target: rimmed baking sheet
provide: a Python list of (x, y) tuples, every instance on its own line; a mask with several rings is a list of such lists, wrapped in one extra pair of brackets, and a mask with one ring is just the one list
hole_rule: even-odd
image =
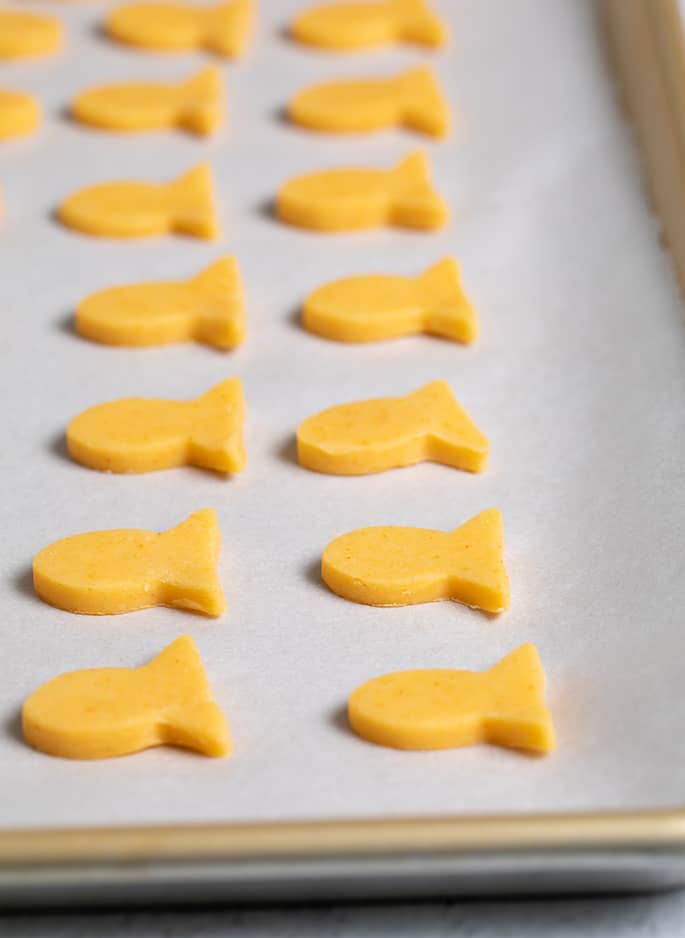
[[(62, 111), (72, 95), (90, 83), (115, 79), (181, 77), (208, 59), (205, 55), (143, 55), (112, 45), (97, 32), (103, 8), (50, 7), (68, 26), (68, 47), (52, 60), (1, 66), (0, 82), (37, 93), (48, 115), (40, 135), (0, 149), (0, 176), (6, 209), (0, 227), (0, 300), (4, 314), (0, 346), (5, 442), (0, 454), (4, 492), (2, 547), (3, 652), (0, 823), (4, 828), (303, 820), (673, 807), (683, 801), (681, 614), (685, 593), (682, 569), (685, 347), (679, 298), (640, 186), (637, 158), (616, 106), (593, 3), (561, 0), (517, 0), (515, 12), (492, 0), (436, 4), (453, 32), (450, 49), (437, 54), (410, 47), (341, 57), (298, 48), (282, 36), (299, 0), (274, 0), (260, 5), (257, 34), (245, 60), (223, 66), (230, 98), (227, 128), (208, 142), (175, 132), (128, 137), (88, 131), (69, 122)], [(26, 694), (57, 671), (89, 666), (140, 664), (185, 630), (194, 635), (235, 736), (235, 754), (221, 763), (167, 749), (113, 762), (75, 763), (46, 758), (21, 743), (16, 716)], [(548, 677), (548, 700), (559, 734), (559, 750), (544, 760), (486, 747), (430, 754), (399, 753), (367, 745), (347, 731), (342, 713), (347, 694), (362, 680), (385, 671), (418, 666), (485, 667), (525, 640), (537, 643)], [(220, 569), (230, 609), (219, 622), (162, 609), (109, 618), (78, 617), (53, 609), (32, 596), (28, 571), (33, 553), (56, 537), (91, 529), (132, 525), (164, 530), (198, 507), (216, 508), (224, 537)], [(387, 523), (449, 528), (493, 504), (504, 513), (512, 608), (496, 620), (450, 603), (390, 610), (357, 606), (328, 593), (316, 573), (321, 550), (333, 536), (360, 526)], [(62, 442), (65, 423), (87, 405), (129, 395), (192, 397), (228, 375), (242, 376), (248, 402), (248, 470), (230, 481), (193, 469), (130, 477), (103, 476), (69, 462)], [(491, 468), (475, 477), (433, 464), (360, 479), (309, 474), (294, 463), (293, 434), (300, 419), (335, 402), (406, 392), (435, 377), (444, 377), (491, 441)], [(226, 252), (239, 257), (249, 295), (249, 340), (230, 355), (193, 345), (135, 351), (100, 347), (77, 338), (70, 323), (75, 304), (89, 292), (112, 284), (190, 275)], [(449, 253), (457, 257), (481, 320), (482, 338), (470, 349), (427, 336), (365, 346), (342, 346), (303, 332), (295, 315), (306, 293), (331, 278), (370, 271), (414, 273)], [(395, 231), (321, 237), (287, 228), (273, 219), (269, 205), (281, 181), (297, 172), (337, 165), (391, 165), (417, 147), (429, 152), (435, 184), (452, 206), (453, 222), (438, 234)], [(203, 159), (212, 164), (226, 235), (215, 244), (174, 237), (140, 243), (93, 240), (64, 231), (50, 216), (59, 201), (79, 186), (116, 177), (171, 178)], [(287, 126), (280, 113), (289, 96), (304, 85), (336, 76), (388, 74), (421, 61), (433, 64), (452, 102), (456, 127), (448, 141), (432, 142), (404, 130), (355, 139), (313, 135)]]

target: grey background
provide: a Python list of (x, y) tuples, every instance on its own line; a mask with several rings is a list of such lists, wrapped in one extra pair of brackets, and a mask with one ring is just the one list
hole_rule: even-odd
[(336, 906), (328, 908), (282, 908), (239, 911), (219, 910), (108, 912), (100, 914), (53, 914), (25, 915), (0, 918), (0, 934), (20, 938), (113, 938), (126, 934), (141, 938), (283, 938), (475, 938), (606, 938), (679, 938), (685, 928), (685, 896), (679, 893), (674, 895), (610, 899), (436, 903), (409, 905)]
[[(406, 48), (344, 58), (302, 51), (278, 34), (300, 2), (261, 3), (257, 36), (245, 61), (225, 66), (230, 102), (228, 127), (210, 142), (172, 133), (128, 138), (95, 133), (71, 125), (60, 112), (76, 90), (100, 80), (188, 75), (205, 56), (142, 56), (109, 45), (96, 32), (102, 9), (58, 7), (70, 33), (66, 53), (39, 63), (2, 65), (1, 83), (37, 92), (49, 114), (41, 135), (0, 149), (5, 215), (0, 225), (2, 388), (7, 412), (0, 470), (8, 493), (2, 542), (4, 674), (0, 707), (7, 728), (0, 744), (3, 826), (332, 817), (669, 805), (683, 802), (680, 610), (685, 593), (681, 575), (683, 335), (679, 302), (639, 185), (636, 159), (616, 110), (589, 3), (560, 0), (517, 0), (514, 11), (493, 0), (438, 4), (453, 29), (452, 52), (436, 55)], [(32, 752), (18, 739), (16, 715), (24, 696), (57, 671), (96, 665), (140, 664), (183, 631), (194, 634), (235, 736), (235, 755), (221, 763), (165, 749), (110, 763), (62, 763)], [(395, 753), (366, 745), (345, 731), (339, 715), (347, 694), (366, 677), (411, 665), (485, 667), (522, 641), (538, 644), (549, 679), (548, 698), (558, 729), (559, 751), (546, 761), (488, 748), (422, 755)], [(170, 527), (196, 507), (215, 506), (223, 531), (222, 575), (230, 610), (218, 623), (166, 609), (113, 618), (81, 618), (54, 610), (32, 596), (26, 575), (33, 553), (59, 536), (108, 526)], [(337, 599), (312, 574), (321, 550), (334, 535), (377, 522), (450, 528), (491, 504), (504, 512), (513, 607), (496, 621), (450, 603), (395, 610), (369, 609)], [(434, 377), (444, 377), (492, 441), (491, 469), (479, 478), (431, 465), (367, 478), (342, 479), (309, 474), (293, 464), (292, 433), (301, 418), (335, 402), (407, 391)], [(132, 394), (191, 397), (232, 373), (244, 378), (248, 405), (248, 470), (230, 482), (192, 469), (135, 477), (108, 477), (69, 463), (59, 440), (69, 418), (92, 403)], [(135, 352), (97, 347), (74, 337), (68, 322), (75, 305), (87, 292), (117, 283), (189, 275), (225, 252), (239, 256), (249, 293), (248, 344), (228, 356), (197, 345)], [(472, 349), (425, 337), (363, 347), (336, 345), (302, 332), (292, 315), (308, 290), (333, 277), (370, 271), (412, 273), (450, 252), (457, 256), (481, 318), (482, 340)], [(334, 237), (295, 232), (276, 223), (266, 209), (280, 182), (294, 172), (345, 164), (389, 166), (418, 145), (429, 150), (436, 184), (453, 208), (453, 223), (437, 235), (392, 231)], [(277, 115), (290, 94), (307, 83), (338, 75), (386, 74), (423, 60), (433, 61), (453, 102), (458, 127), (448, 143), (430, 143), (401, 131), (360, 139), (321, 138), (288, 128)], [(64, 196), (86, 183), (126, 177), (169, 179), (204, 158), (213, 163), (226, 236), (217, 244), (178, 239), (121, 243), (87, 239), (60, 229), (49, 214)]]

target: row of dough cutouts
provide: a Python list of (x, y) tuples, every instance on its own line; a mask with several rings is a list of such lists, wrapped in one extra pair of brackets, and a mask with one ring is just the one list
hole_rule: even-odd
[[(183, 635), (142, 668), (107, 668), (62, 674), (38, 689), (23, 705), (25, 739), (43, 752), (70, 758), (106, 758), (162, 744), (182, 745), (216, 757), (231, 749), (228, 723), (213, 696), (193, 640)], [(398, 748), (437, 749), (486, 742), (542, 753), (554, 746), (554, 731), (543, 697), (544, 676), (534, 645), (522, 645), (488, 671), (418, 670), (374, 678), (353, 692), (347, 704), (351, 728), (369, 741)], [(137, 529), (98, 531), (65, 537), (41, 550), (33, 561), (34, 588), (43, 601), (76, 614), (118, 614), (159, 604), (220, 617), (226, 604), (217, 571), (221, 535), (214, 510), (205, 508), (163, 534)], [(359, 529), (333, 539), (322, 553), (321, 578), (333, 592), (351, 602), (393, 607), (448, 598), (496, 615), (509, 605), (509, 582), (503, 559), (503, 523), (499, 510), (491, 507), (449, 532), (391, 526)], [(379, 472), (428, 460), (475, 473), (485, 470), (489, 443), (443, 381), (434, 381), (405, 395), (337, 405), (304, 420), (297, 430), (298, 463), (309, 470), (346, 475)], [(95, 405), (73, 419), (66, 431), (69, 453), (80, 463), (100, 471), (145, 472), (188, 464), (230, 474), (244, 469), (244, 399), (240, 379), (229, 378), (192, 401), (132, 398)], [(243, 293), (236, 261), (225, 257), (189, 280), (113, 287), (87, 298), (77, 307), (76, 330), (89, 339), (115, 345), (150, 345), (195, 339), (225, 349), (241, 344), (246, 331)], [(303, 303), (303, 322), (307, 329), (340, 342), (363, 342), (424, 331), (464, 343), (477, 338), (476, 316), (462, 289), (456, 263), (448, 257), (413, 277), (384, 274), (345, 278), (318, 288)], [(387, 225), (433, 230), (447, 223), (448, 207), (431, 184), (425, 155), (415, 152), (392, 168), (329, 169), (296, 177), (283, 184), (274, 203), (277, 217), (288, 224), (320, 231), (347, 231)], [(64, 199), (56, 214), (64, 224), (90, 235), (131, 238), (177, 232), (212, 239), (220, 234), (210, 169), (202, 164), (173, 182), (119, 181), (88, 187)], [(447, 133), (450, 109), (432, 71), (423, 65), (395, 75), (329, 82), (304, 89), (287, 105), (289, 120), (309, 129), (332, 132), (362, 132), (403, 125), (437, 137)], [(85, 89), (71, 105), (73, 118), (97, 128), (127, 132), (179, 127), (207, 135), (220, 127), (226, 107), (220, 71), (210, 66), (180, 83), (128, 82)], [(206, 49), (222, 56), (239, 56), (248, 41), (254, 13), (252, 0), (235, 0), (208, 8), (181, 3), (133, 3), (115, 8), (104, 21), (104, 33), (117, 41), (149, 50)], [(399, 41), (442, 46), (446, 28), (422, 0), (360, 0), (314, 6), (293, 19), (288, 33), (299, 42), (334, 50), (360, 49)], [(0, 10), (0, 60), (57, 52), (64, 40), (60, 24), (52, 17)], [(31, 133), (41, 121), (38, 101), (20, 92), (0, 92), (0, 139)]]

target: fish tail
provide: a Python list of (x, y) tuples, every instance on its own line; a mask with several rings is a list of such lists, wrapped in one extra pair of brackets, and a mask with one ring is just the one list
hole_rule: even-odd
[(425, 0), (391, 0), (393, 10), (403, 38), (426, 45), (438, 47), (443, 45), (446, 41), (446, 30), (442, 22), (428, 7)]
[(195, 750), (212, 757), (223, 757), (229, 755), (232, 747), (229, 728), (223, 713), (217, 704), (212, 701), (202, 701), (186, 709), (174, 711), (168, 723), (163, 726), (164, 743)]
[(406, 399), (416, 405), (429, 416), (435, 415), (437, 419), (442, 419), (445, 412), (450, 410), (456, 402), (450, 387), (446, 381), (438, 379), (430, 382), (408, 395)]
[(235, 473), (244, 469), (246, 459), (243, 441), (243, 428), (245, 412), (245, 404), (241, 380), (236, 377), (224, 380), (196, 399), (192, 414), (192, 426), (189, 444), (189, 461), (194, 465), (222, 472)]
[(228, 755), (231, 750), (230, 732), (224, 715), (212, 698), (212, 694), (198, 650), (191, 636), (185, 635), (179, 637), (144, 667), (152, 679), (158, 676), (162, 679), (172, 698), (164, 717), (157, 729), (163, 743), (196, 750), (210, 756), (218, 757)]
[(160, 601), (167, 605), (193, 610), (214, 617), (220, 616), (225, 611), (225, 601), (216, 570), (220, 549), (221, 538), (216, 513), (211, 508), (195, 512), (177, 526), (161, 535), (159, 541)]
[(205, 44), (207, 48), (221, 55), (232, 57), (240, 55), (249, 37), (253, 23), (254, 9), (253, 0), (230, 0), (202, 13), (205, 25)]
[(425, 310), (424, 319), (424, 328), (430, 333), (464, 343), (472, 343), (478, 336), (478, 321), (474, 308), (465, 293), (461, 281), (459, 266), (453, 258), (446, 257), (433, 265), (416, 278), (416, 283), (421, 292)]
[(178, 232), (211, 239), (219, 236), (219, 225), (213, 202), (213, 184), (211, 170), (207, 163), (201, 163), (174, 181), (169, 186), (171, 195), (174, 227)]
[(450, 572), (451, 588), (456, 598), (468, 605), (493, 613), (498, 613), (509, 607), (510, 585), (503, 558), (504, 540), (503, 519), (499, 509), (492, 508), (479, 513), (451, 533), (454, 566)]
[(444, 137), (449, 129), (450, 117), (447, 102), (438, 85), (433, 73), (429, 67), (422, 66), (409, 69), (400, 74), (396, 80), (402, 96), (404, 114), (406, 123), (413, 128), (438, 137)]
[(227, 256), (216, 261), (193, 278), (191, 284), (198, 297), (196, 328), (196, 339), (216, 347), (224, 349), (234, 348), (243, 342), (246, 336), (244, 290), (240, 271), (235, 257)]
[(421, 422), (428, 428), (427, 433), (430, 458), (434, 461), (472, 472), (481, 472), (486, 468), (489, 448), (488, 441), (456, 399), (448, 383), (443, 380), (435, 380), (409, 395), (414, 406), (418, 405)]
[(192, 637), (188, 633), (180, 636), (168, 645), (143, 667), (146, 672), (154, 674), (164, 675), (168, 680), (169, 687), (174, 689), (178, 680), (185, 674), (189, 675), (192, 682), (208, 690), (208, 685), (199, 652)]
[(555, 747), (555, 732), (550, 714), (544, 703), (544, 674), (536, 646), (527, 642), (511, 652), (486, 672), (483, 676), (488, 685), (492, 711), (484, 719), (484, 732), (487, 740), (494, 744), (546, 753)]
[(412, 228), (427, 229), (442, 227), (448, 221), (448, 210), (443, 200), (430, 184), (427, 158), (423, 152), (417, 151), (408, 156), (390, 171), (390, 182), (392, 193), (392, 203), (393, 221), (397, 224)]
[(178, 120), (181, 125), (187, 129), (200, 134), (210, 134), (221, 121), (223, 106), (223, 88), (221, 74), (215, 66), (207, 66), (182, 83), (180, 87), (180, 107)]

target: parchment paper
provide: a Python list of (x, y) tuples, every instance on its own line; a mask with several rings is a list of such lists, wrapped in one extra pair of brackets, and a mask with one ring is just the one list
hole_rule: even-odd
[[(68, 99), (91, 82), (187, 76), (209, 56), (140, 54), (115, 46), (98, 33), (105, 4), (38, 6), (62, 17), (68, 32), (67, 50), (52, 59), (0, 67), (0, 85), (36, 92), (47, 117), (38, 136), (0, 147), (0, 180), (6, 205), (0, 227), (0, 386), (3, 408), (1, 581), (0, 822), (3, 826), (353, 817), (666, 806), (685, 802), (683, 389), (685, 385), (685, 339), (679, 298), (641, 189), (637, 158), (616, 106), (592, 4), (582, 0), (435, 0), (454, 36), (449, 51), (437, 54), (409, 47), (344, 56), (304, 50), (286, 41), (282, 31), (303, 0), (261, 0), (255, 41), (243, 62), (223, 65), (231, 100), (227, 127), (209, 142), (176, 132), (129, 136), (82, 130), (63, 115)], [(34, 752), (21, 741), (17, 720), (20, 703), (37, 685), (61, 671), (93, 666), (141, 664), (186, 630), (195, 637), (235, 738), (235, 753), (224, 762), (167, 749), (96, 764), (62, 761)], [(525, 640), (537, 643), (548, 677), (548, 700), (558, 730), (559, 750), (545, 760), (487, 747), (427, 754), (400, 753), (368, 745), (347, 731), (342, 713), (347, 695), (368, 677), (409, 666), (485, 668)], [(219, 622), (164, 608), (107, 618), (70, 616), (33, 596), (29, 573), (32, 556), (44, 545), (67, 534), (110, 527), (169, 528), (198, 507), (216, 508), (224, 537), (220, 570), (230, 609)], [(318, 580), (317, 559), (330, 538), (360, 526), (389, 523), (450, 529), (493, 504), (504, 512), (512, 608), (496, 620), (449, 602), (391, 610), (368, 608), (336, 598)], [(62, 436), (68, 420), (90, 404), (131, 395), (193, 397), (230, 374), (243, 378), (248, 405), (248, 470), (231, 481), (193, 468), (124, 478), (78, 467), (66, 457)], [(480, 477), (432, 464), (359, 479), (310, 474), (294, 463), (293, 432), (303, 417), (338, 402), (407, 392), (436, 377), (444, 377), (491, 442), (491, 467)], [(249, 293), (249, 342), (232, 354), (194, 345), (134, 351), (100, 347), (72, 333), (72, 311), (85, 294), (113, 284), (188, 276), (227, 252), (238, 256)], [(471, 349), (424, 336), (365, 346), (344, 346), (307, 334), (296, 321), (297, 308), (308, 291), (334, 277), (370, 272), (413, 274), (448, 253), (458, 258), (481, 321), (482, 339)], [(453, 208), (452, 225), (437, 234), (395, 231), (320, 237), (275, 222), (268, 207), (280, 183), (291, 174), (337, 165), (389, 166), (417, 147), (429, 151), (436, 185)], [(91, 239), (63, 230), (50, 216), (61, 199), (84, 184), (120, 178), (167, 179), (206, 159), (213, 165), (226, 236), (216, 244), (177, 237), (130, 243)], [(456, 112), (456, 131), (447, 142), (430, 142), (405, 130), (343, 139), (296, 131), (279, 116), (288, 97), (303, 85), (333, 77), (388, 74), (422, 61), (434, 63)]]

